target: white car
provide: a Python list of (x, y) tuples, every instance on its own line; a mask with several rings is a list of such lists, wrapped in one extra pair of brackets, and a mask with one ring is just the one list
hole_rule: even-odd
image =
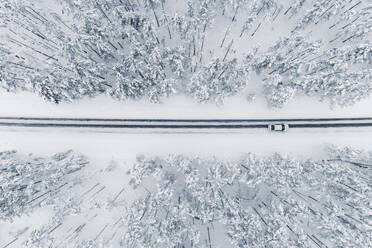
[(286, 124), (282, 123), (284, 124), (279, 123), (281, 124), (270, 124), (268, 125), (268, 129), (271, 133), (272, 131), (276, 132), (284, 132), (288, 131), (289, 127), (288, 124)]

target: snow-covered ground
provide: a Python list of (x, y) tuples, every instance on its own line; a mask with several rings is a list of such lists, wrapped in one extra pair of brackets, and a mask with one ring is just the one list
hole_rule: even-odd
[(214, 104), (199, 104), (193, 99), (185, 97), (179, 96), (172, 97), (159, 104), (152, 104), (144, 100), (140, 101), (129, 101), (121, 102), (114, 100), (108, 96), (99, 96), (93, 99), (85, 99), (70, 103), (61, 103), (57, 105), (44, 100), (34, 94), (22, 92), (16, 94), (0, 91), (0, 116), (41, 117), (110, 118), (180, 118), (184, 119), (233, 118), (293, 118), (298, 117), (302, 118), (313, 117), (319, 118), (346, 117), (368, 117), (372, 116), (372, 99), (367, 99), (349, 107), (336, 107), (331, 109), (328, 104), (309, 97), (298, 97), (288, 104), (285, 108), (279, 109), (273, 109), (268, 107), (265, 99), (258, 99), (252, 103), (239, 96), (228, 98), (224, 105), (218, 106)]
[(326, 144), (332, 143), (337, 145), (368, 149), (372, 148), (372, 128), (346, 128), (324, 129), (292, 129), (285, 133), (271, 133), (263, 129), (255, 129), (239, 131), (198, 132), (188, 133), (188, 130), (175, 132), (164, 132), (158, 131), (154, 133), (147, 131), (137, 130), (121, 131), (115, 130), (111, 132), (92, 129), (88, 130), (70, 129), (11, 128), (0, 128), (0, 150), (14, 149), (26, 153), (33, 153), (37, 155), (48, 155), (65, 150), (72, 149), (93, 159), (101, 159), (107, 163), (112, 159), (132, 161), (138, 153), (149, 155), (166, 155), (172, 153), (183, 153), (191, 155), (214, 156), (225, 158), (231, 158), (236, 157), (246, 152), (251, 152), (262, 154), (277, 152), (310, 157), (318, 157)]

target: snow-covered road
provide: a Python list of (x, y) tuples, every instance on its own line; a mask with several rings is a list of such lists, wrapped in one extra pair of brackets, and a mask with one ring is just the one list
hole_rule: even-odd
[(368, 117), (360, 118), (336, 118), (286, 119), (113, 119), (69, 118), (39, 118), (17, 117), (0, 117), (0, 126), (5, 127), (52, 128), (74, 128), (115, 129), (130, 130), (134, 129), (139, 130), (152, 130), (155, 132), (162, 129), (171, 130), (191, 131), (210, 130), (213, 132), (217, 129), (249, 129), (266, 128), (272, 123), (284, 123), (288, 124), (290, 128), (345, 128), (372, 127), (372, 118)]

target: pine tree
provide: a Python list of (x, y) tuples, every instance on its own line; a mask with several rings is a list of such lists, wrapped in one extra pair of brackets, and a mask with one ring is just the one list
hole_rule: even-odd
[(70, 175), (82, 169), (88, 163), (85, 158), (70, 151), (63, 153), (56, 154), (50, 158), (41, 158), (29, 156), (23, 156), (14, 151), (0, 152), (0, 219), (6, 220), (11, 219), (16, 216), (20, 216), (32, 210), (40, 201), (45, 201), (50, 197), (52, 198), (64, 187), (68, 184)]
[(371, 165), (371, 153), (350, 148), (330, 147), (328, 160), (298, 160), (278, 154), (263, 158), (259, 158), (253, 154), (247, 154), (239, 160), (233, 161), (206, 160), (178, 155), (162, 159), (158, 157), (151, 159), (140, 157), (129, 173), (132, 178), (131, 184), (135, 187), (144, 187), (146, 191), (145, 196), (131, 204), (126, 219), (128, 227), (122, 239), (122, 246), (147, 247), (172, 247), (176, 246), (193, 247), (212, 247), (222, 238), (229, 241), (232, 247), (269, 247), (346, 246), (368, 247), (372, 241), (366, 234), (369, 229), (369, 216), (371, 188), (368, 177)]

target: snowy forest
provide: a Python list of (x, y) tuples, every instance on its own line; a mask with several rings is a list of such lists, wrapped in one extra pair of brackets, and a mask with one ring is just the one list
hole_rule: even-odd
[(0, 0), (0, 248), (298, 248), (372, 248), (372, 0)]
[[(0, 223), (8, 227), (9, 240), (1, 240), (0, 247), (7, 247), (15, 243), (19, 247), (197, 247), (213, 248), (222, 247), (372, 247), (371, 185), (372, 152), (345, 147), (328, 145), (325, 159), (301, 159), (277, 153), (265, 156), (247, 153), (234, 160), (226, 160), (209, 157), (194, 157), (176, 154), (162, 157), (148, 157), (140, 154), (126, 172), (115, 160), (99, 171), (91, 166), (87, 157), (69, 151), (48, 157), (21, 154), (15, 151), (4, 151), (0, 155)], [(40, 211), (48, 212), (40, 224), (34, 221), (22, 222), (24, 226), (19, 226), (18, 218), (37, 218)]]
[(105, 94), (119, 100), (134, 99), (146, 99), (154, 103), (162, 102), (167, 96), (179, 94), (189, 96), (201, 103), (222, 104), (228, 96), (238, 95), (250, 101), (260, 96), (265, 98), (270, 107), (280, 108), (297, 96), (306, 95), (328, 103), (332, 106), (349, 106), (369, 96), (371, 92), (371, 74), (372, 52), (371, 48), (372, 8), (370, 0), (191, 0), (184, 1), (147, 0), (2, 0), (0, 4), (0, 88), (11, 92), (28, 91), (36, 93), (48, 101), (56, 103), (73, 101), (78, 99)]

